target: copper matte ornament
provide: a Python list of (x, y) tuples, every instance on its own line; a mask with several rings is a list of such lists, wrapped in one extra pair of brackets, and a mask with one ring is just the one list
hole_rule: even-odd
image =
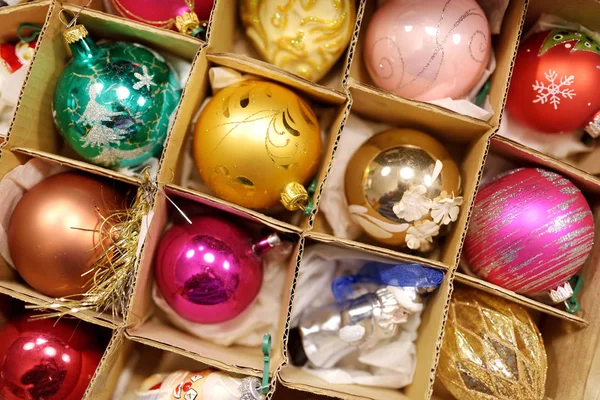
[(432, 248), (433, 238), (446, 230), (457, 219), (462, 201), (459, 169), (442, 144), (427, 134), (411, 129), (392, 129), (377, 134), (364, 143), (354, 154), (347, 167), (345, 177), (345, 190), (351, 216), (354, 222), (360, 225), (368, 235), (383, 243), (404, 246), (413, 250), (427, 251)]
[(8, 243), (11, 256), (15, 267), (23, 279), (36, 290), (46, 295), (54, 297), (63, 297), (84, 292), (86, 284), (92, 275), (83, 276), (103, 253), (101, 240), (108, 240), (108, 231), (99, 232), (103, 217), (107, 217), (111, 212), (124, 207), (124, 197), (112, 187), (100, 180), (82, 174), (69, 172), (56, 175), (45, 179), (27, 191), (17, 205), (11, 217), (8, 232)]

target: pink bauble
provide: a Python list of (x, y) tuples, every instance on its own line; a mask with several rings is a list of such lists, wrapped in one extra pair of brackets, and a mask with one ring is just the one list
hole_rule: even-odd
[(199, 216), (192, 219), (192, 224), (185, 222), (174, 225), (163, 236), (159, 246), (155, 270), (156, 281), (163, 296), (174, 311), (187, 320), (204, 324), (212, 324), (231, 320), (242, 312), (254, 301), (261, 287), (263, 275), (262, 259), (253, 250), (253, 241), (247, 233), (228, 221), (210, 216)]
[(81, 400), (101, 359), (103, 351), (96, 338), (97, 334), (91, 326), (76, 320), (60, 319), (47, 319), (30, 321), (30, 314), (9, 321), (0, 328), (0, 387), (0, 400), (17, 400), (21, 399), (32, 400), (42, 399), (47, 400)]
[(176, 17), (181, 16), (185, 12), (190, 12), (189, 4), (193, 6), (193, 10), (201, 21), (207, 21), (210, 17), (211, 11), (215, 0), (111, 0), (115, 11), (124, 17), (140, 22), (147, 23), (154, 26), (163, 28), (168, 27), (173, 27)]
[(555, 289), (564, 286), (585, 262), (592, 248), (594, 239), (594, 220), (589, 205), (580, 190), (569, 180), (553, 172), (537, 168), (522, 168), (512, 170), (481, 187), (476, 198), (470, 226), (466, 238), (464, 252), (470, 269), (482, 278), (507, 289), (526, 295), (537, 295), (550, 290), (551, 299), (557, 302), (569, 297), (568, 291)]
[(364, 44), (363, 55), (368, 72), (376, 85), (385, 90), (407, 98), (425, 101), (446, 98), (460, 98), (466, 96), (481, 78), (488, 64), (491, 53), (491, 35), (487, 19), (483, 11), (475, 0), (389, 0), (374, 13), (368, 25)]

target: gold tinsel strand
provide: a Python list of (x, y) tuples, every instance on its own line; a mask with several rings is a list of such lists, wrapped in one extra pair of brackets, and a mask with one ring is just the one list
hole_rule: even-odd
[(138, 189), (134, 203), (126, 210), (116, 211), (107, 217), (101, 216), (102, 222), (98, 230), (102, 238), (97, 245), (102, 247), (103, 255), (98, 258), (86, 274), (92, 276), (86, 285), (89, 289), (85, 293), (57, 299), (42, 305), (32, 305), (27, 307), (45, 312), (31, 319), (39, 319), (59, 317), (80, 312), (84, 310), (89, 310), (102, 313), (111, 311), (114, 319), (125, 315), (136, 274), (136, 263), (140, 234), (144, 217), (150, 212), (156, 189), (155, 183), (151, 181), (149, 173), (146, 169), (142, 174), (145, 179)]

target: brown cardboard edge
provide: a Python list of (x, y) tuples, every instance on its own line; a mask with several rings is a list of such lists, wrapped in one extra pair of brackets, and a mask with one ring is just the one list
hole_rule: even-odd
[(342, 104), (347, 100), (347, 96), (344, 92), (318, 84), (279, 68), (270, 63), (252, 58), (242, 54), (217, 52), (211, 53), (209, 48), (206, 56), (209, 62), (228, 67), (251, 74), (255, 75), (260, 71), (260, 75), (276, 81), (300, 91), (309, 98), (330, 104)]
[(348, 96), (351, 98), (348, 85), (348, 79), (350, 76), (350, 68), (352, 64), (355, 54), (361, 27), (364, 15), (366, 0), (360, 0), (359, 5), (357, 9), (357, 14), (356, 18), (355, 29), (349, 44), (346, 60), (346, 63), (344, 73), (342, 80), (342, 86)]
[(332, 244), (351, 249), (360, 251), (364, 253), (376, 255), (396, 260), (401, 260), (406, 262), (417, 263), (446, 271), (450, 271), (454, 268), (437, 261), (422, 257), (413, 255), (390, 249), (338, 237), (320, 232), (310, 231), (305, 233), (306, 237), (322, 243)]
[[(77, 313), (68, 313), (68, 315), (95, 325), (110, 329), (117, 329), (121, 324), (102, 317), (90, 311), (85, 310)], [(39, 306), (43, 306), (48, 303), (48, 299), (28, 295), (18, 290), (0, 284), (0, 294), (4, 294), (18, 300), (23, 301), (26, 305)]]
[[(122, 346), (124, 337), (123, 332), (121, 329), (113, 331), (112, 336), (94, 373), (83, 396), (82, 400), (96, 400), (97, 398), (90, 397), (93, 391), (97, 391), (99, 390), (94, 388), (97, 380), (101, 377), (108, 376), (104, 371), (107, 367), (114, 363), (118, 357), (118, 353)], [(109, 396), (105, 397), (109, 399)]]
[(189, 352), (185, 349), (177, 347), (173, 345), (169, 345), (142, 337), (137, 336), (133, 333), (129, 332), (129, 329), (125, 329), (125, 337), (134, 342), (141, 343), (148, 346), (160, 349), (164, 351), (175, 353), (188, 358), (192, 359), (209, 366), (212, 366), (218, 369), (232, 373), (251, 376), (262, 377), (262, 371), (256, 370), (252, 368), (245, 368), (226, 364), (222, 362)]
[(395, 103), (401, 103), (433, 113), (442, 115), (446, 118), (454, 119), (477, 126), (482, 132), (486, 132), (494, 128), (494, 126), (482, 120), (455, 112), (440, 106), (428, 103), (408, 99), (380, 89), (368, 84), (361, 82), (350, 76), (348, 78), (348, 89), (352, 88), (356, 90), (361, 91), (378, 96), (390, 100)]
[(480, 279), (468, 275), (463, 273), (457, 272), (455, 281), (503, 298), (526, 307), (552, 316), (558, 318), (572, 322), (580, 326), (585, 326), (589, 325), (588, 321), (575, 315), (543, 303), (541, 303), (527, 297)]
[(142, 179), (137, 177), (128, 176), (118, 172), (91, 164), (55, 154), (38, 150), (20, 147), (14, 147), (10, 148), (12, 152), (46, 160), (79, 170), (109, 178), (133, 185), (138, 186), (142, 183)]
[(0, 8), (0, 13), (10, 13), (24, 9), (34, 7), (48, 7), (48, 10), (45, 21), (39, 34), (34, 54), (29, 65), (28, 64), (26, 75), (18, 97), (17, 103), (15, 107), (7, 133), (4, 140), (4, 146), (10, 139), (10, 135), (13, 129), (22, 100), (24, 91), (30, 76), (32, 66), (36, 60), (41, 43), (46, 31), (52, 15), (56, 6), (56, 0), (46, 0), (36, 3), (28, 3), (11, 6), (4, 8)]
[(244, 215), (249, 216), (253, 219), (272, 228), (282, 231), (300, 235), (302, 233), (302, 229), (295, 225), (281, 221), (254, 210), (246, 208), (199, 191), (174, 184), (167, 184), (163, 187), (185, 198), (192, 198), (208, 206), (214, 208), (216, 204), (221, 207), (226, 207), (231, 210)]

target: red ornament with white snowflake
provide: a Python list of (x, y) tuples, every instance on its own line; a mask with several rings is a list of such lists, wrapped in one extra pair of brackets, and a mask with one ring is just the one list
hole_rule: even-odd
[(594, 132), (600, 132), (600, 119), (594, 117), (600, 109), (600, 45), (582, 33), (561, 29), (555, 29), (534, 34), (524, 40), (518, 51), (513, 72), (507, 103), (507, 108), (513, 118), (527, 126), (544, 133), (564, 133), (584, 128), (594, 136)]

